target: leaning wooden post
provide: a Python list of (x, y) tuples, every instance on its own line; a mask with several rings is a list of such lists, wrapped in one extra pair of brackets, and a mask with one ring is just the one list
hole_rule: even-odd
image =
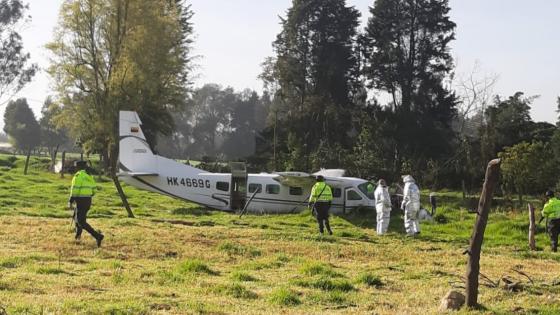
[(492, 199), (493, 193), (499, 177), (500, 161), (498, 158), (489, 162), (486, 172), (484, 185), (479, 202), (477, 219), (474, 226), (469, 248), (467, 252), (469, 256), (467, 265), (466, 298), (466, 305), (469, 307), (476, 307), (477, 305), (480, 264), (480, 254)]
[(535, 214), (535, 210), (532, 204), (530, 203), (528, 204), (529, 216), (529, 223), (530, 221), (529, 230), (529, 246), (530, 250), (535, 251), (536, 249), (535, 235), (536, 233)]

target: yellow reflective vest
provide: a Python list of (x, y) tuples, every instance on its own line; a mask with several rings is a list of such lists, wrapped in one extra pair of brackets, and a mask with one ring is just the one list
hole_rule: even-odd
[(543, 217), (550, 219), (560, 219), (560, 200), (556, 198), (551, 198), (544, 206), (542, 212)]
[(71, 193), (71, 198), (80, 197), (92, 197), (95, 193), (96, 185), (95, 181), (92, 176), (91, 176), (84, 170), (79, 170), (74, 176), (72, 180)]
[(324, 201), (332, 201), (333, 197), (331, 189), (326, 183), (322, 182), (317, 182), (312, 188), (310, 197), (309, 201), (311, 202)]

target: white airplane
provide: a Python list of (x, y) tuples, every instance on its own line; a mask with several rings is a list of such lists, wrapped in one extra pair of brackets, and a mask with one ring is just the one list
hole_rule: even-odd
[(128, 184), (135, 187), (191, 202), (213, 209), (231, 212), (236, 211), (258, 213), (290, 213), (299, 212), (307, 208), (307, 203), (316, 175), (323, 175), (327, 184), (333, 189), (332, 213), (345, 213), (360, 207), (374, 208), (373, 184), (363, 179), (348, 177), (343, 177), (345, 170), (323, 170), (312, 175), (301, 172), (289, 172), (248, 174), (243, 163), (231, 163), (232, 173), (212, 173), (154, 154), (146, 140), (141, 128), (141, 122), (136, 112), (121, 111), (119, 127), (120, 131), (119, 154), (119, 178)]

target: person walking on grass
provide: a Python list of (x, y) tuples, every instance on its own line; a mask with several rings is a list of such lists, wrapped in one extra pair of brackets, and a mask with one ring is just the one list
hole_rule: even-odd
[(551, 249), (553, 252), (557, 252), (558, 243), (558, 239), (560, 232), (560, 200), (554, 196), (554, 192), (549, 190), (545, 193), (546, 202), (543, 208), (542, 213), (543, 218), (546, 218), (548, 223), (547, 227), (551, 243)]
[(325, 226), (330, 236), (333, 234), (330, 226), (329, 219), (329, 211), (333, 197), (331, 187), (324, 182), (324, 177), (319, 174), (316, 178), (316, 182), (312, 188), (311, 193), (309, 200), (309, 206), (314, 208), (316, 212), (316, 217), (318, 224), (320, 233), (323, 234)]
[(418, 187), (415, 182), (414, 178), (410, 175), (404, 175), (403, 178), (404, 185), (403, 192), (403, 199), (401, 207), (404, 211), (404, 221), (406, 232), (408, 236), (414, 236), (420, 234), (420, 227), (418, 217), (418, 213), (420, 209), (420, 191)]
[(376, 231), (378, 235), (382, 235), (387, 233), (388, 228), (390, 220), (391, 206), (391, 201), (390, 196), (387, 185), (384, 179), (380, 179), (378, 182), (378, 185), (374, 193), (375, 199), (375, 204), (377, 216), (377, 226)]
[(78, 242), (81, 238), (82, 231), (85, 230), (96, 239), (97, 246), (101, 247), (102, 240), (104, 239), (104, 235), (99, 232), (94, 230), (87, 222), (87, 215), (92, 203), (92, 197), (94, 196), (96, 188), (96, 183), (92, 176), (86, 172), (87, 164), (85, 161), (77, 161), (75, 164), (77, 171), (72, 180), (70, 200), (69, 198), (68, 205), (69, 209), (74, 209), (73, 203), (77, 205), (74, 213), (75, 229), (76, 233), (74, 238)]

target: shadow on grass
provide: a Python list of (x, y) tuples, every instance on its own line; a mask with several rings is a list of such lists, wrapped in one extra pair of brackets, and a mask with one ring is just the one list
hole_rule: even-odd
[(182, 208), (173, 209), (170, 214), (177, 215), (185, 215), (202, 216), (212, 214), (210, 213), (212, 212), (207, 209), (201, 208), (194, 208), (180, 207)]
[[(352, 225), (361, 228), (376, 230), (376, 211), (369, 209), (359, 209), (349, 214), (338, 215), (341, 219), (345, 220)], [(402, 216), (402, 210), (398, 209), (394, 209), (391, 212), (391, 217), (388, 232), (392, 232), (400, 234), (405, 234), (404, 223)]]

